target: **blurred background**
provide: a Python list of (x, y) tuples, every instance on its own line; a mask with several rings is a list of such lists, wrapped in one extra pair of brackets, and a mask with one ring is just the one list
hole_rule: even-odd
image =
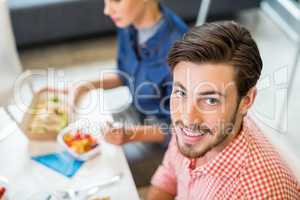
[[(300, 172), (297, 168), (300, 164), (300, 127), (298, 122), (300, 116), (300, 75), (298, 58), (300, 50), (300, 0), (201, 0), (162, 0), (192, 27), (198, 22), (224, 20), (234, 20), (242, 24), (250, 30), (259, 47), (264, 62), (263, 73), (258, 85), (259, 91), (257, 100), (251, 112), (269, 137), (292, 167), (300, 180)], [(53, 68), (57, 70), (64, 70), (66, 75), (73, 78), (94, 78), (98, 69), (115, 68), (116, 44), (116, 29), (110, 19), (103, 14), (104, 0), (6, 0), (9, 15), (8, 24), (0, 23), (0, 34), (7, 33), (11, 43), (0, 44), (0, 49), (7, 49), (16, 47), (16, 55), (7, 55), (19, 60), (21, 71), (39, 69)], [(0, 71), (1, 79), (3, 78), (2, 71)], [(11, 28), (12, 32), (8, 33)]]

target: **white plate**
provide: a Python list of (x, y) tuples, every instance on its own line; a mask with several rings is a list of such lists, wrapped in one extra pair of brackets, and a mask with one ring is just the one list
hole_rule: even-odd
[[(100, 154), (101, 141), (102, 135), (102, 125), (100, 125), (104, 123), (88, 120), (80, 120), (71, 124), (62, 130), (60, 132), (58, 135), (57, 140), (60, 145), (65, 149), (75, 158), (79, 160), (84, 161), (88, 160), (94, 157), (99, 154)], [(87, 132), (91, 134), (97, 140), (98, 146), (91, 150), (85, 153), (81, 154), (79, 154), (70, 149), (64, 141), (63, 139), (64, 135), (70, 132), (75, 132), (78, 130), (82, 130), (83, 132)]]

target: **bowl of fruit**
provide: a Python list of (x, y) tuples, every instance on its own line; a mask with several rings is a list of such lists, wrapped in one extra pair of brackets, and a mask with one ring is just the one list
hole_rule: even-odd
[(60, 132), (57, 138), (58, 141), (63, 147), (65, 149), (75, 158), (82, 161), (88, 160), (94, 157), (99, 154), (100, 154), (100, 144), (101, 128), (98, 123), (86, 122), (83, 123), (79, 121), (72, 124), (67, 127)]

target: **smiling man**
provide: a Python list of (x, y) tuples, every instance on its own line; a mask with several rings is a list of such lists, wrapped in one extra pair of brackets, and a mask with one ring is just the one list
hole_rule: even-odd
[(191, 29), (181, 40), (176, 42), (170, 52), (168, 60), (173, 71), (174, 79), (173, 89), (171, 97), (171, 113), (174, 134), (162, 164), (158, 169), (152, 179), (152, 186), (148, 195), (148, 200), (166, 200), (171, 199), (186, 200), (261, 199), (280, 199), (291, 200), (300, 199), (300, 187), (288, 168), (282, 161), (279, 155), (273, 148), (252, 120), (247, 116), (247, 112), (254, 102), (256, 95), (256, 90), (255, 86), (260, 76), (262, 68), (262, 61), (256, 44), (247, 30), (234, 22), (222, 22), (218, 23), (210, 23)]

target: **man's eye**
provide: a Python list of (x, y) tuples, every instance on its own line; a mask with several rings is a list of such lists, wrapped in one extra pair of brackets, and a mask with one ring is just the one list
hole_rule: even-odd
[(185, 96), (185, 92), (181, 90), (175, 90), (174, 92), (175, 96), (180, 97), (181, 97)]
[(207, 98), (206, 100), (205, 98), (205, 103), (212, 106), (217, 105), (220, 103), (220, 100), (216, 98)]

